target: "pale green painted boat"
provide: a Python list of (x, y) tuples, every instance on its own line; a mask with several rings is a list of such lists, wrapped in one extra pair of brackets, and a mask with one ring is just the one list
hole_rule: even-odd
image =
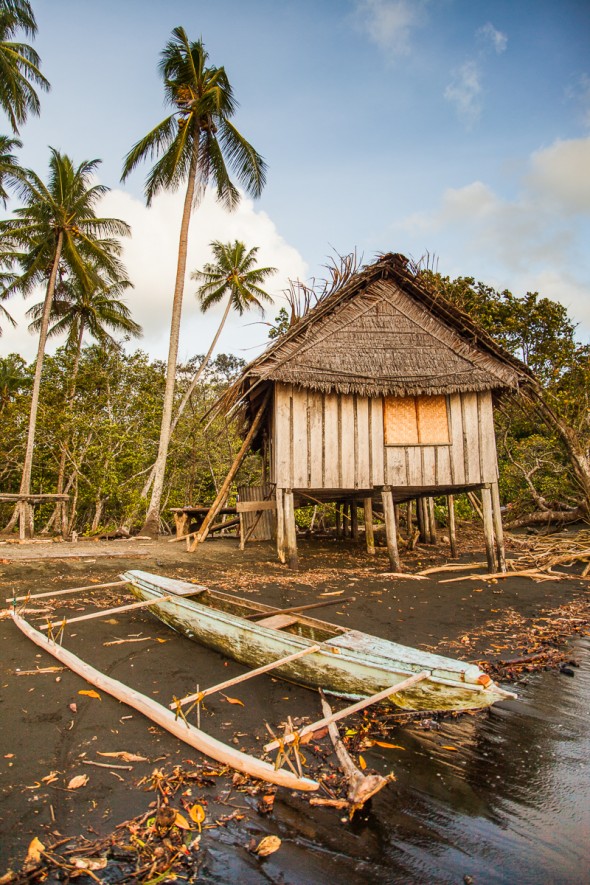
[[(320, 650), (274, 669), (272, 674), (296, 683), (323, 689), (331, 694), (354, 699), (372, 695), (395, 685), (415, 673), (428, 670), (431, 676), (409, 689), (391, 696), (391, 702), (406, 710), (446, 711), (483, 709), (498, 701), (517, 697), (493, 682), (477, 666), (426, 652), (299, 614), (272, 616), (272, 607), (193, 584), (133, 569), (121, 575), (137, 598), (155, 601), (172, 593), (176, 598), (159, 603), (152, 613), (176, 631), (251, 668), (257, 668), (317, 644), (321, 645)], [(260, 614), (260, 620), (246, 620), (247, 615)]]

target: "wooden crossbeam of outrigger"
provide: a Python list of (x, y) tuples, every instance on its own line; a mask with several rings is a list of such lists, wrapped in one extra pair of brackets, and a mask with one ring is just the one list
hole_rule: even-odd
[[(363, 709), (370, 705), (385, 699), (394, 694), (404, 690), (427, 678), (432, 674), (426, 670), (412, 676), (393, 686), (371, 696), (363, 699), (350, 706), (331, 715), (308, 725), (291, 735), (287, 735), (282, 739), (282, 743), (288, 743), (294, 740), (299, 740), (307, 734), (314, 732), (337, 721)], [(264, 746), (265, 753), (275, 749), (281, 745), (279, 741), (274, 741)]]
[[(85, 615), (69, 619), (63, 619), (62, 625), (64, 626), (83, 621), (105, 617), (104, 616), (159, 604), (174, 598), (176, 598), (172, 595), (168, 595), (161, 598), (133, 603), (128, 605), (105, 609)], [(48, 630), (51, 628), (51, 623), (44, 625), (39, 629)]]
[(262, 674), (309, 654), (319, 651), (322, 646), (314, 645), (284, 657), (243, 674), (187, 696), (181, 699), (176, 700), (168, 706), (170, 709), (174, 710), (193, 701), (200, 701), (205, 697)]

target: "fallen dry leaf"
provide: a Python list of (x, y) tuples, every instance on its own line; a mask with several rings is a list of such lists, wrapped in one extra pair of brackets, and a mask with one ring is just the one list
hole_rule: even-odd
[(187, 830), (191, 830), (192, 828), (188, 821), (186, 819), (180, 812), (176, 811), (176, 815), (174, 821), (174, 825), (181, 829)]
[(281, 845), (281, 840), (278, 836), (270, 835), (263, 838), (253, 851), (260, 856), (267, 856), (273, 853), (279, 849)]
[(189, 810), (189, 816), (194, 823), (198, 825), (199, 831), (201, 831), (201, 825), (204, 821), (206, 816), (204, 809), (201, 805), (195, 803)]
[(361, 770), (365, 770), (367, 766), (367, 764), (363, 756), (359, 755), (358, 759), (359, 763), (359, 766)]
[(93, 690), (81, 690), (77, 692), (79, 695), (88, 696), (88, 697), (97, 699), (101, 700), (101, 697), (99, 693)]
[(72, 778), (68, 784), (67, 789), (72, 790), (78, 789), (84, 786), (88, 783), (89, 777), (86, 775), (79, 775)]
[(58, 779), (57, 776), (58, 773), (54, 771), (51, 771), (49, 775), (46, 776), (41, 779), (42, 782), (48, 784), (52, 783)]
[(44, 844), (35, 836), (30, 843), (28, 848), (27, 855), (25, 859), (25, 863), (38, 863), (41, 858), (41, 854), (45, 848)]
[(387, 742), (379, 741), (375, 740), (371, 743), (380, 747), (385, 748), (405, 749), (404, 747)]
[(454, 751), (458, 752), (458, 748), (454, 746), (450, 745), (443, 745), (442, 748), (443, 749), (450, 751)]
[(76, 703), (70, 703), (69, 706), (70, 711), (74, 713), (77, 713), (77, 707)]
[(230, 697), (220, 692), (221, 696), (229, 703), (231, 704), (244, 706), (244, 703), (240, 700), (239, 699)]

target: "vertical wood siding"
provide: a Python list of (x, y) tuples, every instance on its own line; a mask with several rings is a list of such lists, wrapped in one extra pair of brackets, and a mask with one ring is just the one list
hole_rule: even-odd
[(491, 392), (453, 394), (448, 397), (449, 445), (384, 446), (383, 399), (350, 395), (324, 394), (276, 383), (275, 388), (274, 415), (273, 479), (280, 488), (309, 489), (368, 489), (384, 485), (419, 488), (476, 485), (495, 481), (498, 476)]

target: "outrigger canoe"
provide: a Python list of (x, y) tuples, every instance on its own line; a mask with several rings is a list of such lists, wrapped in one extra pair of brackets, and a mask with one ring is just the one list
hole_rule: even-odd
[(422, 651), (367, 634), (296, 613), (277, 614), (272, 607), (190, 583), (133, 569), (121, 575), (137, 598), (144, 601), (166, 599), (150, 612), (181, 634), (251, 668), (259, 668), (291, 655), (299, 656), (273, 669), (273, 674), (289, 681), (323, 690), (331, 694), (352, 699), (371, 696), (406, 680), (414, 674), (427, 671), (428, 676), (409, 688), (391, 695), (389, 701), (406, 710), (453, 711), (482, 709), (498, 701), (517, 697), (496, 684), (478, 666)]

